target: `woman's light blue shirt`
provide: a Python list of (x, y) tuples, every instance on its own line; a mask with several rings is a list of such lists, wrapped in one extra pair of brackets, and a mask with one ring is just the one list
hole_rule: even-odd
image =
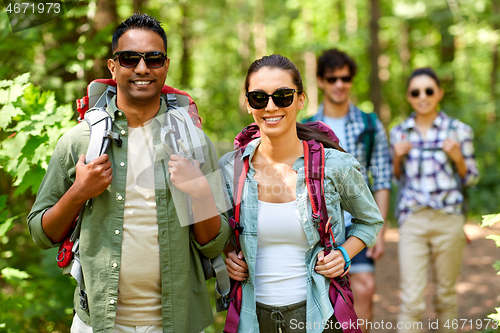
[[(358, 170), (359, 164), (352, 156), (334, 149), (325, 150), (325, 197), (328, 213), (331, 218), (332, 228), (336, 242), (342, 244), (345, 240), (345, 230), (343, 218), (343, 208), (353, 215), (353, 224), (347, 237), (354, 236), (360, 239), (368, 246), (374, 246), (377, 235), (383, 224), (383, 220), (363, 175)], [(296, 197), (300, 218), (310, 248), (305, 254), (305, 260), (307, 271), (307, 309), (305, 326), (309, 328), (308, 333), (323, 332), (322, 325), (328, 321), (334, 312), (329, 297), (329, 280), (314, 271), (317, 255), (322, 249), (318, 232), (311, 220), (312, 209), (305, 180), (304, 163), (304, 157), (300, 156), (294, 163), (293, 170), (297, 172), (296, 191)], [(256, 312), (255, 289), (255, 270), (257, 247), (258, 182), (254, 179), (255, 171), (251, 162), (254, 153), (260, 142), (260, 137), (249, 143), (241, 159), (248, 157), (250, 161), (250, 167), (246, 178), (242, 195), (240, 222), (244, 229), (240, 238), (240, 242), (244, 256), (249, 269), (249, 275), (246, 281), (242, 283), (242, 305), (238, 333), (259, 333), (259, 327)], [(234, 162), (236, 151), (224, 155), (218, 163), (224, 176), (225, 184), (231, 200), (233, 199)], [(283, 256), (286, 261), (286, 253)]]

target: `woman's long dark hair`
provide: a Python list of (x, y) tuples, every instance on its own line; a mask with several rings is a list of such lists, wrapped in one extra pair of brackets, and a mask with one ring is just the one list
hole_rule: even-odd
[[(290, 72), (294, 84), (297, 88), (297, 94), (299, 95), (304, 92), (301, 75), (294, 63), (284, 56), (276, 54), (271, 55), (262, 57), (262, 58), (254, 61), (249, 68), (247, 74), (245, 82), (245, 91), (248, 92), (250, 78), (252, 74), (266, 67), (282, 69)], [(320, 131), (297, 122), (297, 135), (300, 140), (314, 140), (323, 144), (324, 148), (333, 148), (343, 152), (346, 152), (338, 144), (330, 140), (327, 135)]]
[(317, 142), (322, 143), (325, 148), (333, 148), (338, 150), (342, 152), (347, 152), (342, 148), (341, 148), (339, 144), (333, 141), (324, 133), (320, 131), (315, 128), (310, 127), (305, 124), (299, 123), (297, 122), (296, 127), (297, 125), (297, 134), (300, 140), (306, 140), (304, 141), (314, 140)]

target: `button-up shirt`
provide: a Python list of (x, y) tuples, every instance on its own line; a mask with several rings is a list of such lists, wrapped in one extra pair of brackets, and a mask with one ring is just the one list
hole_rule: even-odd
[[(458, 214), (462, 212), (464, 198), (463, 188), (476, 184), (479, 178), (479, 174), (473, 147), (473, 132), (470, 126), (448, 116), (443, 112), (439, 112), (432, 125), (427, 131), (425, 138), (415, 125), (415, 114), (410, 115), (405, 121), (392, 129), (390, 133), (391, 149), (393, 150), (394, 144), (402, 142), (410, 142), (413, 147), (402, 162), (402, 173), (399, 179), (400, 189), (397, 210), (399, 214), (398, 220), (400, 224), (407, 218), (409, 214), (423, 208), (428, 207), (450, 213)], [(442, 149), (444, 140), (450, 138), (460, 143), (461, 150), (467, 169), (465, 177), (461, 179), (453, 162)]]
[[(372, 181), (371, 188), (373, 192), (383, 189), (391, 189), (391, 161), (389, 147), (385, 130), (379, 119), (377, 117), (375, 139), (370, 164), (370, 169)], [(359, 140), (360, 134), (365, 131), (365, 127), (362, 116), (362, 111), (352, 103), (349, 103), (349, 110), (346, 118), (345, 131), (345, 142), (342, 142), (342, 146), (345, 150), (356, 158), (360, 164), (360, 169), (368, 182), (369, 178), (367, 173), (366, 148), (363, 140)], [(324, 121), (324, 105), (320, 104), (317, 113), (306, 121)]]
[[(182, 217), (183, 213), (174, 201), (186, 203), (187, 197), (170, 183), (168, 168), (169, 155), (162, 149), (161, 137), (164, 115), (167, 111), (166, 103), (162, 99), (158, 114), (153, 120), (153, 142), (156, 152), (154, 163), (154, 176), (160, 256), (162, 313), (163, 332), (189, 332), (198, 333), (214, 322), (198, 251), (199, 249), (207, 258), (213, 258), (219, 254), (226, 245), (230, 231), (227, 219), (223, 217), (218, 235), (210, 242), (202, 246), (196, 242), (191, 226), (181, 226), (178, 215)], [(107, 109), (114, 120), (113, 131), (120, 134), (122, 141), (121, 148), (113, 142), (107, 150), (113, 171), (112, 183), (102, 194), (92, 200), (92, 205), (86, 205), (81, 225), (80, 244), (80, 256), (85, 286), (88, 297), (89, 313), (80, 308), (79, 287), (75, 292), (74, 307), (81, 319), (93, 327), (94, 332), (113, 332), (117, 304), (123, 228), (124, 207), (126, 192), (128, 131), (126, 115), (116, 107), (114, 98)], [(40, 186), (36, 201), (28, 218), (29, 228), (35, 243), (44, 249), (56, 246), (46, 235), (41, 224), (43, 214), (57, 203), (75, 181), (75, 169), (79, 156), (86, 153), (89, 143), (89, 126), (85, 123), (81, 123), (70, 130), (60, 139), (51, 158), (46, 174)], [(199, 130), (200, 139), (207, 143), (202, 146), (205, 162), (200, 166), (204, 175), (212, 175), (218, 169), (215, 151), (208, 138)]]
[[(383, 224), (383, 220), (367, 184), (362, 175), (358, 170), (359, 164), (351, 155), (332, 149), (325, 149), (325, 200), (332, 225), (335, 240), (341, 244), (345, 241), (345, 230), (342, 209), (348, 210), (354, 217), (353, 224), (347, 236), (356, 236), (369, 246), (374, 246), (378, 232)], [(307, 272), (307, 283), (305, 287), (307, 294), (307, 321), (314, 329), (307, 332), (322, 332), (321, 323), (332, 316), (333, 310), (329, 297), (329, 279), (315, 272), (314, 268), (317, 260), (317, 253), (323, 249), (320, 242), (320, 236), (311, 219), (312, 210), (305, 179), (304, 159), (302, 155), (294, 162), (293, 169), (297, 173), (296, 190), (296, 199), (300, 218), (308, 243), (309, 249), (304, 255)], [(244, 185), (241, 204), (240, 223), (243, 227), (243, 231), (240, 237), (240, 241), (245, 260), (248, 266), (249, 274), (247, 280), (242, 283), (242, 303), (238, 333), (259, 333), (259, 326), (256, 313), (255, 284), (255, 271), (257, 246), (258, 182), (254, 179), (255, 171), (251, 162), (256, 149), (260, 142), (260, 138), (249, 143), (242, 157), (250, 159), (250, 167)], [(233, 196), (234, 163), (235, 151), (223, 156), (219, 163), (231, 201)]]

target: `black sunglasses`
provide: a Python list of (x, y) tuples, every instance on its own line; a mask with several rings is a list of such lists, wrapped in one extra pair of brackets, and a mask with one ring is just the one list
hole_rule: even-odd
[(165, 61), (167, 58), (167, 53), (162, 52), (158, 51), (142, 52), (128, 51), (118, 51), (113, 54), (112, 58), (115, 59), (117, 56), (121, 66), (127, 68), (132, 68), (137, 66), (142, 58), (144, 58), (146, 65), (151, 68), (160, 68), (164, 66)]
[[(410, 95), (414, 98), (419, 97), (421, 92), (419, 89), (414, 89), (410, 91)], [(434, 89), (432, 88), (426, 88), (424, 91), (427, 96), (432, 96), (434, 93)]]
[(345, 76), (337, 77), (335, 76), (325, 77), (325, 79), (329, 84), (333, 84), (337, 82), (338, 79), (342, 80), (342, 82), (347, 83), (351, 82), (352, 80), (352, 76), (348, 75), (350, 76)]
[(268, 94), (262, 91), (255, 91), (247, 92), (246, 95), (249, 104), (252, 108), (257, 109), (262, 109), (266, 107), (268, 103), (270, 97), (272, 97), (274, 104), (278, 107), (284, 108), (289, 106), (293, 103), (294, 95), (297, 90), (289, 88), (283, 88), (277, 90), (271, 94)]

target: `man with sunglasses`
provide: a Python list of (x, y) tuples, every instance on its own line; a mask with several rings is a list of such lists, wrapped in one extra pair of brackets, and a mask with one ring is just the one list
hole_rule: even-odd
[[(52, 247), (64, 240), (83, 205), (79, 250), (88, 305), (80, 302), (79, 287), (75, 295), (75, 313), (71, 333), (108, 332), (187, 332), (198, 333), (214, 322), (198, 250), (210, 259), (216, 257), (225, 246), (229, 237), (229, 225), (221, 220), (208, 178), (216, 174), (217, 160), (213, 146), (200, 129), (198, 133), (202, 147), (195, 147), (193, 136), (181, 145), (191, 150), (200, 149), (205, 162), (201, 163), (167, 151), (163, 138), (167, 113), (182, 111), (172, 109), (161, 96), (170, 62), (167, 56), (167, 38), (159, 21), (146, 15), (134, 14), (118, 26), (112, 41), (113, 56), (108, 61), (108, 67), (117, 85), (117, 94), (109, 102), (107, 110), (113, 119), (113, 131), (120, 134), (121, 144), (112, 143), (106, 153), (86, 164), (84, 155), (89, 144), (89, 127), (84, 123), (77, 125), (61, 138), (52, 157), (28, 221), (35, 243), (44, 248)], [(180, 219), (191, 211), (186, 202), (192, 202), (192, 224), (186, 227), (181, 226)], [(183, 212), (179, 208), (179, 202), (185, 204)]]
[[(369, 184), (368, 174), (371, 174), (372, 181), (371, 188), (383, 218), (386, 219), (389, 205), (389, 196), (391, 185), (391, 173), (390, 154), (386, 134), (383, 126), (379, 120), (364, 113), (349, 100), (349, 93), (352, 87), (352, 82), (357, 70), (355, 61), (345, 53), (336, 49), (326, 50), (317, 60), (317, 81), (319, 89), (323, 91), (323, 102), (319, 107), (317, 114), (304, 121), (322, 121), (331, 127), (339, 139), (341, 146), (358, 160), (366, 180)], [(371, 320), (372, 314), (372, 298), (375, 292), (374, 265), (374, 260), (379, 259), (384, 253), (384, 226), (378, 235), (376, 244), (370, 248), (366, 248), (351, 260), (350, 279), (355, 301), (354, 305), (359, 319), (362, 319), (364, 323)], [(348, 212), (344, 212), (344, 217), (346, 228), (346, 236), (354, 230), (349, 230), (352, 217)], [(371, 125), (375, 131), (374, 136), (368, 132), (368, 124), (374, 120), (375, 124)], [(367, 144), (366, 136), (372, 135), (373, 141)], [(368, 331), (365, 325), (359, 325), (364, 333)]]

